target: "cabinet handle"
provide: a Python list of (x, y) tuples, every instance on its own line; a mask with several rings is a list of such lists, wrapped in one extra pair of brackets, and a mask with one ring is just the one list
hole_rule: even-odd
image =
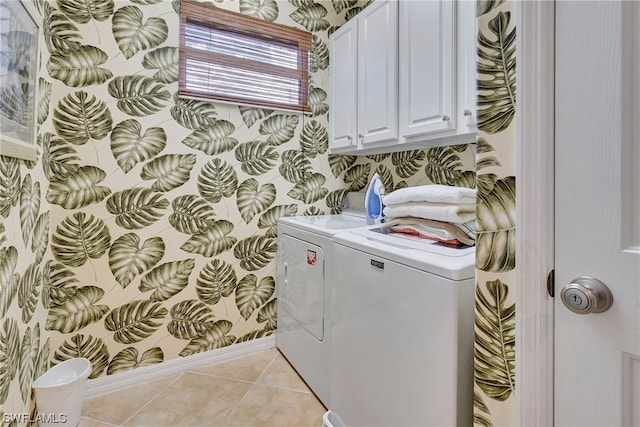
[(472, 112), (470, 110), (466, 109), (465, 109), (463, 113), (464, 116), (471, 116), (472, 114)]
[(449, 121), (450, 119), (451, 118), (447, 115), (442, 115), (442, 121)]
[(364, 135), (362, 134), (358, 134), (359, 139), (362, 140), (364, 139)]
[(347, 138), (349, 142), (352, 142), (353, 138), (352, 136), (348, 135)]

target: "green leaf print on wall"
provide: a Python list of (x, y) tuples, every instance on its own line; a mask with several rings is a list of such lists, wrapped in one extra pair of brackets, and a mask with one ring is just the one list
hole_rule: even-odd
[(47, 12), (44, 16), (43, 25), (44, 39), (48, 49), (52, 54), (57, 53), (59, 54), (79, 48), (83, 40), (77, 27), (68, 17), (54, 8), (49, 7)]
[(164, 85), (152, 78), (138, 75), (116, 77), (109, 82), (108, 91), (112, 97), (117, 99), (117, 108), (127, 115), (140, 117), (152, 115), (160, 111), (166, 106), (164, 102), (171, 98), (170, 93), (166, 90)]
[[(14, 274), (9, 276), (5, 279), (3, 276), (0, 288), (0, 318), (4, 318), (10, 306), (11, 306), (18, 291), (19, 285), (19, 274)], [(0, 265), (0, 269), (4, 267)], [(3, 275), (4, 272), (0, 271)]]
[(183, 195), (175, 198), (172, 203), (173, 212), (169, 217), (169, 222), (177, 231), (187, 234), (194, 234), (199, 233), (215, 225), (215, 214), (212, 206), (205, 200), (195, 195)]
[(253, 312), (268, 301), (275, 292), (275, 282), (272, 276), (263, 277), (258, 283), (257, 277), (253, 274), (249, 274), (240, 280), (236, 293), (236, 304), (241, 315), (246, 320), (250, 317)]
[(62, 206), (66, 209), (76, 209), (88, 206), (92, 204), (99, 203), (111, 194), (111, 189), (107, 187), (96, 185), (106, 179), (106, 174), (103, 170), (93, 166), (82, 166), (72, 175), (51, 180), (47, 199), (50, 203)]
[(31, 250), (34, 254), (35, 258), (35, 262), (39, 264), (43, 258), (49, 243), (50, 217), (48, 210), (47, 212), (43, 213), (38, 217), (34, 226), (31, 244)]
[(239, 11), (244, 14), (265, 20), (265, 21), (274, 22), (278, 18), (279, 10), (276, 0), (240, 0)]
[(105, 305), (97, 305), (104, 295), (104, 290), (95, 286), (84, 286), (76, 289), (75, 293), (66, 297), (61, 305), (54, 305), (50, 309), (46, 327), (49, 330), (55, 330), (65, 334), (77, 331), (92, 323), (99, 321), (109, 311), (109, 307)]
[(215, 125), (217, 121), (216, 117), (217, 113), (216, 109), (213, 103), (207, 101), (203, 101), (183, 98), (179, 98), (178, 91), (173, 96), (174, 105), (170, 110), (172, 118), (180, 125), (188, 129), (194, 130), (206, 128)]
[(329, 138), (327, 129), (315, 120), (312, 120), (304, 124), (300, 141), (301, 149), (305, 156), (312, 159), (327, 152)]
[(215, 323), (213, 311), (205, 304), (197, 300), (185, 300), (176, 304), (171, 308), (170, 313), (171, 320), (167, 327), (170, 334), (176, 338), (180, 339), (189, 340), (205, 334), (207, 330), (211, 329)]
[(127, 347), (114, 356), (107, 368), (107, 375), (110, 375), (135, 369), (141, 367), (149, 366), (160, 363), (164, 361), (164, 353), (160, 347), (154, 347), (145, 351), (138, 359), (139, 351), (133, 347)]
[(78, 212), (66, 218), (57, 226), (52, 238), (51, 248), (55, 259), (70, 267), (78, 267), (84, 265), (89, 258), (98, 259), (109, 249), (111, 237), (108, 227), (102, 220), (91, 215), (87, 218), (86, 214), (82, 212)]
[(9, 392), (11, 380), (13, 380), (17, 372), (20, 360), (20, 334), (17, 321), (10, 317), (3, 319), (2, 326), (0, 329), (0, 372), (4, 373), (0, 377), (0, 403), (4, 403), (7, 399)]
[(490, 411), (483, 399), (481, 394), (478, 391), (474, 390), (474, 425), (484, 427), (493, 427), (493, 423), (491, 422), (489, 418), (491, 415)]
[(97, 21), (104, 21), (110, 18), (114, 10), (114, 4), (113, 0), (57, 0), (56, 3), (58, 8), (67, 16), (76, 22), (84, 25), (93, 19)]
[(166, 308), (162, 307), (160, 303), (147, 300), (135, 300), (114, 309), (106, 316), (104, 321), (105, 329), (114, 333), (113, 337), (114, 341), (123, 344), (130, 344), (139, 342), (150, 336), (162, 326), (162, 321), (166, 316), (168, 312)]
[(278, 160), (280, 156), (272, 145), (267, 142), (257, 140), (253, 140), (239, 145), (235, 151), (235, 158), (241, 163), (240, 166), (243, 171), (249, 175), (253, 175), (255, 176), (262, 175), (272, 169), (275, 165), (274, 161)]
[(218, 203), (224, 198), (228, 198), (234, 195), (238, 188), (238, 178), (235, 169), (227, 162), (218, 158), (214, 158), (205, 164), (198, 177), (197, 183), (199, 194), (206, 200), (211, 203)]
[(158, 70), (157, 72), (153, 74), (153, 78), (162, 83), (167, 84), (177, 82), (179, 78), (179, 52), (177, 47), (163, 47), (146, 53), (143, 58), (142, 65), (145, 69)]
[(134, 278), (155, 265), (163, 256), (165, 252), (165, 244), (161, 237), (152, 237), (146, 240), (140, 245), (141, 240), (139, 236), (133, 233), (127, 233), (115, 240), (109, 251), (109, 266), (117, 282), (125, 289), (132, 282)]
[(485, 282), (484, 291), (480, 285), (476, 286), (476, 306), (475, 327), (476, 331), (475, 346), (475, 382), (488, 397), (500, 401), (505, 401), (511, 396), (515, 389), (515, 304), (506, 306), (508, 287), (499, 280)]
[(349, 184), (349, 191), (359, 191), (365, 188), (369, 181), (369, 175), (371, 170), (371, 166), (368, 162), (367, 164), (361, 164), (355, 165), (350, 168), (345, 172), (344, 181), (347, 184)]
[(330, 27), (331, 24), (323, 18), (327, 15), (327, 9), (320, 4), (310, 2), (300, 6), (293, 12), (289, 16), (296, 22), (305, 27), (308, 31), (312, 32), (323, 31)]
[(41, 198), (40, 189), (40, 183), (38, 182), (33, 183), (31, 175), (27, 174), (23, 181), (20, 192), (20, 223), (23, 241), (27, 246), (30, 234), (33, 230), (33, 227), (40, 209), (40, 202)]
[(259, 133), (262, 135), (269, 135), (267, 142), (275, 146), (281, 145), (289, 141), (293, 138), (296, 128), (299, 122), (299, 115), (293, 115), (277, 114), (266, 119), (262, 122), (259, 128)]
[(265, 304), (260, 310), (256, 319), (258, 323), (265, 323), (264, 328), (266, 330), (276, 330), (277, 326), (277, 300), (273, 299)]
[(501, 132), (509, 126), (515, 114), (516, 104), (516, 32), (515, 27), (509, 31), (511, 12), (499, 12), (496, 17), (489, 21), (489, 30), (492, 34), (488, 36), (480, 32), (478, 38), (478, 53), (479, 59), (477, 64), (478, 82), (477, 92), (478, 96), (478, 129), (491, 134)]
[(37, 368), (40, 346), (40, 324), (36, 323), (33, 330), (29, 326), (25, 331), (20, 348), (19, 369), (19, 381), (22, 400), (26, 402), (30, 396), (32, 383), (36, 378)]
[(252, 236), (238, 242), (234, 249), (234, 254), (235, 258), (239, 259), (241, 268), (247, 271), (256, 271), (266, 266), (275, 256), (277, 248), (277, 243), (275, 239), (262, 236)]
[(188, 285), (189, 277), (195, 265), (195, 259), (187, 259), (164, 263), (156, 267), (143, 277), (138, 288), (142, 292), (153, 291), (149, 298), (153, 302), (164, 301), (179, 293)]
[(166, 192), (181, 186), (189, 180), (191, 171), (196, 162), (196, 154), (190, 154), (182, 155), (178, 154), (170, 154), (161, 156), (148, 163), (143, 167), (140, 175), (143, 180), (155, 180), (151, 187), (154, 190), (160, 192)]
[(108, 59), (107, 53), (96, 47), (87, 45), (52, 52), (47, 65), (47, 69), (51, 77), (61, 81), (66, 85), (72, 87), (85, 87), (93, 85), (100, 85), (106, 82), (113, 77), (113, 73), (109, 70), (100, 66), (106, 63)]
[(83, 91), (79, 91), (65, 96), (58, 104), (54, 111), (54, 126), (58, 135), (68, 142), (75, 145), (82, 145), (87, 143), (90, 139), (101, 140), (111, 132), (113, 123), (111, 114), (105, 103), (94, 96)]
[(187, 146), (199, 150), (209, 155), (218, 155), (234, 149), (238, 143), (238, 140), (229, 136), (235, 131), (235, 127), (232, 123), (225, 120), (218, 120), (212, 125), (201, 129), (197, 129), (181, 142)]
[[(47, 139), (49, 143), (45, 144), (45, 148), (42, 161), (46, 176), (51, 180), (63, 178), (73, 174), (79, 169), (81, 160), (75, 148), (64, 140), (59, 138), (52, 137)], [(52, 134), (46, 134), (48, 138)]]
[(167, 141), (167, 135), (163, 128), (157, 127), (153, 127), (149, 128), (142, 134), (142, 125), (136, 119), (128, 119), (117, 124), (113, 129), (111, 136), (111, 150), (120, 168), (126, 173), (139, 163), (150, 159), (161, 152), (166, 147)]
[(198, 277), (196, 287), (196, 292), (200, 301), (208, 304), (215, 305), (224, 297), (230, 296), (235, 290), (237, 286), (237, 277), (234, 269), (232, 265), (224, 261), (218, 259), (214, 259), (203, 267)]
[(59, 362), (75, 358), (86, 358), (90, 360), (92, 365), (92, 372), (88, 379), (94, 379), (100, 376), (107, 366), (109, 361), (109, 355), (107, 347), (103, 340), (99, 338), (91, 336), (86, 337), (82, 334), (76, 334), (62, 344), (54, 354), (54, 361)]
[(420, 164), (426, 158), (426, 153), (421, 150), (412, 150), (414, 151), (409, 151), (394, 153), (392, 155), (392, 163), (395, 167), (396, 173), (400, 178), (410, 178), (416, 174), (420, 169)]
[(266, 183), (260, 187), (258, 181), (253, 178), (249, 178), (240, 184), (237, 193), (237, 205), (240, 213), (243, 219), (247, 224), (257, 215), (272, 205), (276, 197), (276, 187), (271, 183)]
[(43, 277), (44, 289), (48, 291), (52, 301), (52, 305), (62, 305), (66, 299), (76, 293), (78, 287), (75, 285), (80, 283), (79, 282), (72, 271), (63, 265), (50, 259), (43, 268)]
[(205, 229), (200, 231), (189, 238), (180, 248), (187, 252), (200, 254), (206, 257), (212, 257), (220, 254), (232, 248), (237, 241), (236, 237), (227, 235), (233, 231), (234, 227), (231, 222), (224, 220), (214, 221), (212, 225)]
[(221, 320), (214, 323), (212, 327), (207, 330), (203, 335), (192, 339), (188, 345), (179, 353), (179, 356), (184, 357), (199, 353), (216, 349), (228, 346), (234, 343), (236, 337), (232, 335), (228, 335), (234, 325), (226, 320)]
[(464, 170), (462, 161), (455, 146), (449, 147), (438, 147), (429, 149), (426, 155), (427, 163), (425, 167), (425, 172), (430, 181), (437, 184), (473, 188), (475, 187), (476, 175), (474, 171)]
[(281, 155), (281, 164), (279, 168), (280, 175), (286, 180), (292, 183), (296, 184), (303, 181), (305, 176), (312, 172), (312, 166), (310, 161), (300, 150), (285, 150)]
[(274, 110), (242, 106), (239, 106), (239, 110), (242, 116), (244, 122), (247, 126), (249, 128), (258, 121), (269, 116)]
[(20, 171), (18, 161), (16, 158), (12, 158), (0, 156), (0, 215), (5, 218), (9, 217), (9, 212), (11, 207), (16, 205), (19, 199), (20, 189)]
[(39, 102), (37, 108), (37, 115), (38, 125), (41, 125), (45, 122), (49, 115), (49, 107), (51, 103), (51, 92), (52, 84), (44, 79), (39, 77), (38, 84), (38, 96)]
[(277, 237), (277, 221), (280, 217), (287, 216), (292, 216), (296, 215), (298, 209), (298, 205), (294, 204), (284, 205), (275, 206), (269, 209), (263, 214), (261, 216), (258, 222), (258, 229), (266, 229), (265, 236), (268, 237)]
[(330, 214), (339, 214), (342, 212), (344, 200), (349, 190), (344, 189), (341, 189), (330, 192), (326, 199), (326, 204), (330, 209)]
[(29, 324), (36, 309), (36, 305), (39, 299), (42, 286), (42, 276), (38, 264), (33, 263), (29, 265), (21, 277), (18, 292), (18, 305), (22, 312), (22, 320), (24, 324)]
[(305, 176), (303, 181), (296, 184), (287, 194), (288, 196), (298, 200), (301, 200), (308, 204), (311, 204), (323, 199), (327, 195), (329, 190), (321, 186), (326, 182), (326, 177), (319, 173), (312, 173)]
[[(329, 65), (329, 52), (327, 44), (319, 37), (315, 33), (312, 37), (312, 49), (310, 65), (310, 70), (312, 73), (316, 72), (320, 70), (326, 70)], [(310, 104), (314, 105), (311, 99), (311, 93), (310, 95)], [(313, 116), (317, 115), (314, 109)]]
[(121, 227), (127, 229), (142, 229), (156, 222), (164, 215), (164, 211), (169, 205), (168, 200), (164, 199), (160, 193), (155, 193), (153, 190), (145, 188), (132, 188), (114, 194), (107, 200), (106, 207), (108, 212), (116, 215), (116, 223)]
[(329, 154), (328, 159), (334, 177), (338, 177), (342, 172), (346, 170), (350, 167), (356, 162), (357, 158), (356, 156), (346, 155), (335, 155)]
[(497, 181), (489, 194), (478, 193), (477, 218), (476, 267), (482, 271), (499, 272), (509, 271), (515, 268), (516, 258), (516, 231), (515, 216), (516, 188), (515, 177), (511, 176)]
[(117, 10), (114, 15), (112, 21), (112, 32), (120, 50), (128, 60), (140, 51), (156, 47), (162, 44), (168, 38), (168, 27), (166, 23), (163, 19), (155, 17), (148, 18), (146, 22), (143, 23), (144, 16), (141, 10), (134, 6), (126, 6)]

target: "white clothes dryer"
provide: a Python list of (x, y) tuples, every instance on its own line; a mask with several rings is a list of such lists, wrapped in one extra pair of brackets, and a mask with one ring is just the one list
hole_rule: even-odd
[(276, 340), (278, 348), (326, 407), (330, 407), (330, 339), (331, 287), (333, 268), (332, 237), (339, 232), (366, 226), (364, 210), (348, 210), (339, 215), (301, 216), (279, 218), (278, 225), (277, 281), (276, 287), (277, 299), (277, 329)]
[(354, 427), (449, 426), (473, 425), (474, 253), (474, 247), (455, 249), (432, 241), (398, 233), (387, 233), (374, 226), (337, 234), (334, 238), (334, 265), (337, 273), (334, 278), (331, 326), (332, 350), (331, 408), (325, 419), (325, 425)]

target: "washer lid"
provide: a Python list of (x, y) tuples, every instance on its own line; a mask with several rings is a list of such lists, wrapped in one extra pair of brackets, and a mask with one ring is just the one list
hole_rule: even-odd
[(390, 233), (382, 230), (377, 226), (369, 226), (337, 234), (333, 239), (337, 243), (350, 247), (425, 271), (454, 280), (463, 280), (475, 277), (475, 247), (453, 248), (434, 241), (400, 233)]
[(338, 232), (366, 226), (366, 219), (363, 212), (361, 216), (343, 214), (339, 215), (326, 215), (306, 216), (284, 217), (279, 218), (278, 222), (290, 226), (307, 231), (310, 231), (325, 236), (331, 237)]

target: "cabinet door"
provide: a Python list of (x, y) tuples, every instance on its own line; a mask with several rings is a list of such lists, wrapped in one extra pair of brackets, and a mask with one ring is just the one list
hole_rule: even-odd
[(400, 1), (399, 45), (400, 79), (399, 95), (400, 131), (401, 137), (410, 137), (455, 129), (456, 124), (455, 87), (456, 76), (455, 63), (455, 27), (454, 2), (450, 0), (427, 0), (423, 1)]
[(458, 53), (457, 60), (458, 84), (458, 103), (457, 107), (458, 121), (458, 133), (474, 132), (476, 127), (476, 42), (477, 38), (476, 31), (476, 18), (475, 14), (476, 8), (475, 2), (462, 0), (457, 2), (457, 49)]
[(355, 19), (345, 24), (330, 36), (330, 95), (331, 99), (329, 117), (330, 139), (329, 145), (331, 149), (344, 149), (355, 148), (357, 143), (357, 48), (357, 23)]
[(397, 33), (397, 13), (398, 3), (393, 0), (377, 0), (366, 8), (357, 16), (358, 26), (358, 135), (361, 148), (365, 148), (369, 145), (386, 141), (397, 140), (397, 70), (398, 64)]

